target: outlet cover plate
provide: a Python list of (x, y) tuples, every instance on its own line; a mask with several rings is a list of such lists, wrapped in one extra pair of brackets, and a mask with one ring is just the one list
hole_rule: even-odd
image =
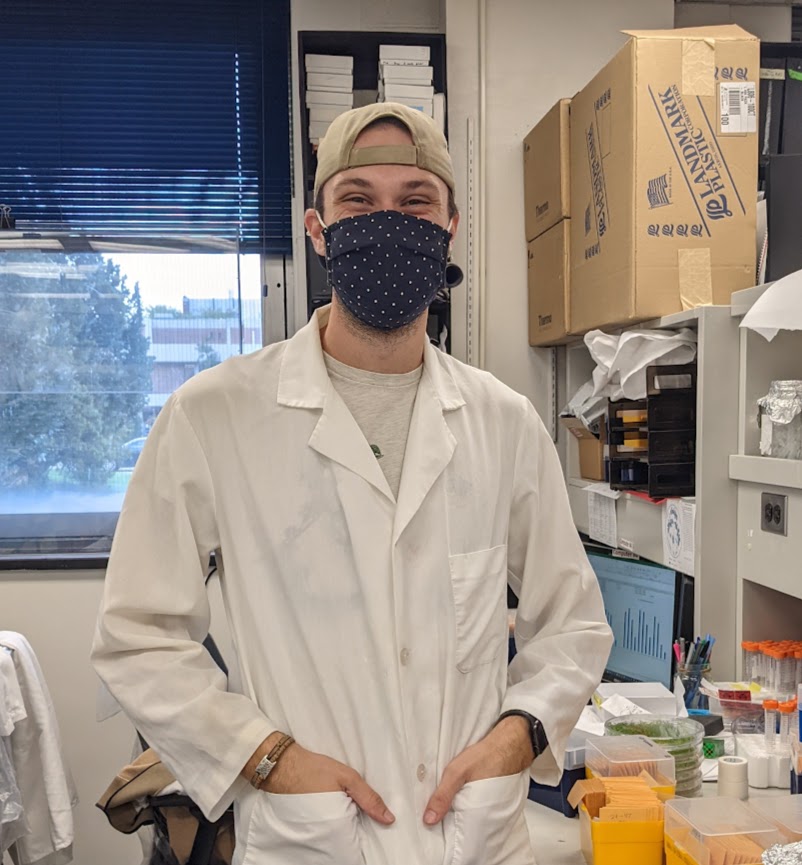
[(772, 533), (787, 536), (787, 517), (788, 499), (786, 495), (768, 493), (764, 492), (761, 497), (761, 530)]

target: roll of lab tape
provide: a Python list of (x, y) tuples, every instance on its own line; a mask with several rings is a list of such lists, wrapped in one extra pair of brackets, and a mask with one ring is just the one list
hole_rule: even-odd
[(717, 789), (718, 795), (744, 800), (748, 799), (748, 760), (743, 757), (735, 756), (725, 756), (718, 759), (718, 780)]

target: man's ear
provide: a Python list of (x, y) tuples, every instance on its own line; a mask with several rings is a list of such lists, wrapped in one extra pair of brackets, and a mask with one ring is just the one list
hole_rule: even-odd
[(326, 247), (325, 240), (322, 234), (323, 227), (315, 209), (311, 208), (305, 211), (304, 220), (304, 224), (307, 235), (311, 238), (312, 244), (317, 254), (324, 257), (326, 253)]
[(451, 234), (451, 243), (452, 245), (456, 237), (459, 225), (460, 219), (460, 213), (456, 212), (449, 222), (448, 229)]

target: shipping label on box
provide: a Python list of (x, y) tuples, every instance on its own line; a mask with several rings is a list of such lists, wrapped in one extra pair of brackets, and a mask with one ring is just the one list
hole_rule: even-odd
[(731, 292), (754, 284), (757, 174), (756, 93), (759, 70), (759, 41), (736, 26), (635, 33), (625, 47), (573, 101), (571, 122), (573, 286), (572, 325), (577, 332), (656, 317), (707, 304), (729, 304)]
[(570, 153), (569, 149), (570, 109), (570, 99), (561, 99), (524, 138), (524, 179), (526, 237), (529, 242), (547, 231), (563, 219), (570, 216)]

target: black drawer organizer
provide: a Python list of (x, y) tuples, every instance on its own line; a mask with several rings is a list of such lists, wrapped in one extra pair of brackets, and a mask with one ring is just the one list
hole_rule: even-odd
[(607, 430), (610, 454), (609, 477), (612, 489), (642, 491), (654, 498), (695, 496), (696, 417), (697, 364), (679, 366), (658, 365), (647, 367), (647, 398), (643, 400), (611, 402), (608, 407)]

